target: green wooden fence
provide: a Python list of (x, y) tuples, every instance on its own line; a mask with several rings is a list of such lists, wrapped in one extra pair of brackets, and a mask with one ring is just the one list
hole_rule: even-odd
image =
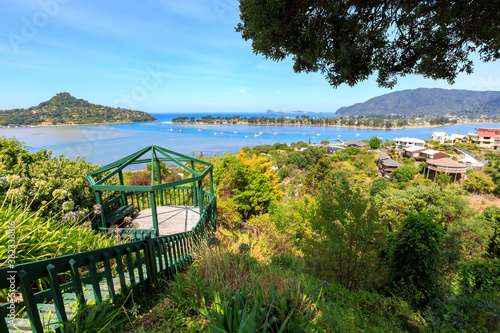
[[(11, 319), (10, 312), (11, 303), (1, 304), (0, 332), (44, 332), (44, 330), (59, 329), (57, 322), (69, 320), (76, 314), (77, 305), (92, 301), (99, 303), (105, 300), (114, 300), (117, 294), (137, 284), (143, 284), (149, 280), (154, 280), (160, 275), (171, 276), (190, 264), (194, 248), (214, 230), (217, 218), (216, 197), (204, 191), (203, 198), (205, 208), (196, 226), (190, 231), (178, 234), (152, 238), (151, 230), (129, 229), (122, 236), (135, 239), (128, 243), (115, 246), (18, 265), (13, 268), (8, 267), (0, 268), (0, 289), (14, 289), (22, 294), (22, 302), (15, 303), (16, 317)], [(39, 288), (41, 281), (49, 288)]]

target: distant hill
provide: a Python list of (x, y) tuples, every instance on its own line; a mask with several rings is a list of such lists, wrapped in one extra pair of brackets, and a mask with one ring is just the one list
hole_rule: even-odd
[(82, 99), (78, 99), (72, 96), (67, 91), (56, 95), (49, 100), (27, 109), (13, 109), (0, 111), (0, 125), (4, 126), (11, 125), (40, 125), (59, 124), (63, 125), (72, 124), (85, 124), (104, 123), (127, 122), (134, 122), (153, 121), (158, 119), (145, 112), (134, 110), (97, 105)]
[(343, 107), (337, 110), (335, 114), (351, 116), (356, 115), (387, 115), (396, 114), (406, 116), (440, 116), (448, 114), (470, 114), (475, 113), (479, 114), (479, 110), (487, 110), (491, 114), (499, 114), (500, 108), (500, 91), (475, 91), (465, 90), (430, 88), (419, 88), (412, 90), (406, 90), (394, 92), (375, 97), (363, 103), (358, 103), (348, 107)]

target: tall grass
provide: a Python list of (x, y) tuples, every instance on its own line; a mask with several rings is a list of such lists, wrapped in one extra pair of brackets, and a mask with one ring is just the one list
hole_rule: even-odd
[(78, 218), (66, 219), (59, 215), (49, 218), (40, 216), (39, 212), (31, 212), (28, 207), (22, 207), (4, 202), (0, 209), (0, 259), (1, 257), (0, 267), (6, 266), (8, 261), (8, 244), (13, 245), (9, 242), (9, 230), (14, 229), (16, 264), (36, 261), (58, 256), (86, 251), (114, 245), (120, 243), (118, 239), (90, 230), (90, 223), (82, 223)]
[[(168, 311), (171, 316), (173, 309), (199, 309), (189, 312), (195, 322), (200, 315), (208, 320), (207, 327), (211, 332), (235, 332), (239, 331), (254, 332), (357, 332), (367, 330), (371, 332), (389, 332), (420, 331), (423, 326), (423, 319), (403, 301), (364, 291), (356, 291), (348, 290), (337, 284), (330, 285), (306, 273), (305, 263), (301, 257), (286, 253), (267, 255), (266, 241), (257, 236), (223, 233), (218, 233), (221, 241), (219, 246), (203, 246), (196, 255), (193, 265), (185, 272), (177, 275), (167, 294), (168, 302), (173, 305)], [(242, 246), (242, 242), (250, 247)]]

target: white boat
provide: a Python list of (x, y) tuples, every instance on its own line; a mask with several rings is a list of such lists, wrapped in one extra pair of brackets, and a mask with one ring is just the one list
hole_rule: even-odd
[(276, 132), (274, 133), (272, 134), (274, 135), (278, 135), (278, 133)]
[(179, 132), (182, 132), (184, 130), (180, 129)]
[(171, 129), (170, 127), (170, 131), (173, 131), (172, 127)]
[(214, 135), (217, 135), (216, 131), (215, 133), (214, 131)]
[(257, 134), (254, 134), (255, 137), (259, 137), (261, 135)]
[(201, 131), (201, 129), (198, 129), (198, 131)]
[(359, 137), (360, 135), (361, 134), (356, 134), (355, 137)]
[(245, 136), (245, 138), (248, 138), (248, 136)]
[(259, 132), (259, 135), (262, 135), (262, 132)]
[(322, 135), (318, 133), (317, 136), (318, 136)]
[(338, 135), (338, 137), (341, 137), (341, 135)]
[(220, 134), (223, 134), (223, 132), (220, 132)]
[(236, 134), (239, 132), (235, 131), (232, 133)]

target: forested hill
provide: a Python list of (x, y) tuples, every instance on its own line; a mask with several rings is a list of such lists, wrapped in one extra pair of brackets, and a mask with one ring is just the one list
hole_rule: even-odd
[[(478, 115), (480, 113), (486, 115), (490, 115), (499, 114), (500, 108), (500, 91), (479, 91), (431, 88), (419, 88), (412, 90), (406, 90), (394, 92), (375, 97), (363, 103), (358, 103), (348, 107), (343, 107), (336, 111), (335, 115), (345, 115), (349, 116), (358, 115), (385, 115), (396, 114), (406, 116), (440, 116), (450, 114)], [(497, 99), (497, 103), (489, 103)]]
[(78, 99), (65, 92), (58, 94), (49, 100), (32, 107), (25, 109), (13, 109), (0, 111), (0, 125), (4, 126), (11, 125), (19, 125), (82, 124), (125, 122), (134, 122), (153, 121), (158, 119), (145, 112), (134, 110), (97, 105), (82, 99)]

